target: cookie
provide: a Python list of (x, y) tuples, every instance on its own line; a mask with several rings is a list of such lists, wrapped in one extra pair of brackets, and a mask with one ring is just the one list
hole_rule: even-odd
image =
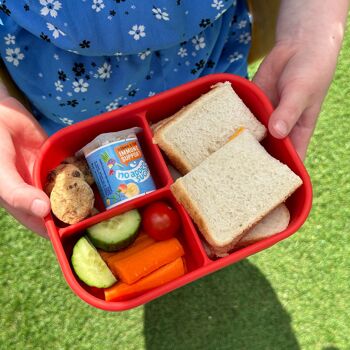
[(79, 169), (79, 168), (74, 165), (70, 164), (61, 164), (49, 173), (47, 177), (47, 181), (44, 190), (49, 196), (55, 184), (58, 182), (64, 181), (69, 178), (75, 179), (79, 179), (84, 180), (84, 176), (83, 174)]
[(61, 163), (66, 164), (72, 164), (76, 166), (83, 174), (86, 182), (90, 185), (91, 185), (94, 183), (94, 179), (92, 174), (90, 170), (87, 162), (84, 157), (78, 157), (80, 158), (74, 157), (70, 157), (68, 158), (67, 158)]
[(94, 205), (94, 194), (90, 186), (83, 179), (66, 178), (65, 180), (57, 181), (56, 182), (53, 188), (50, 196), (51, 208), (54, 215), (63, 222), (69, 224), (73, 224), (78, 222), (89, 216)]

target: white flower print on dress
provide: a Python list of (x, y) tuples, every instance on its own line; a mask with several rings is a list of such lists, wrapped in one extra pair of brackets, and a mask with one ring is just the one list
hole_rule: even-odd
[(103, 0), (93, 0), (93, 2), (92, 9), (96, 11), (96, 12), (100, 12), (105, 6), (103, 2)]
[(57, 12), (62, 6), (60, 2), (56, 0), (40, 0), (40, 4), (43, 6), (40, 12), (42, 14), (40, 15), (47, 16), (49, 13), (51, 17), (57, 17)]
[(61, 92), (63, 91), (63, 87), (64, 87), (60, 80), (59, 80), (54, 83), (56, 90), (57, 91)]
[(169, 18), (169, 14), (166, 12), (164, 12), (159, 8), (154, 7), (152, 10), (153, 13), (155, 17), (159, 20), (163, 20), (167, 21), (171, 20)]
[(47, 27), (50, 31), (54, 32), (52, 34), (55, 39), (57, 39), (60, 35), (65, 36), (66, 34), (62, 31), (52, 24), (47, 22), (46, 25), (47, 23)]
[(187, 54), (187, 50), (188, 49), (184, 48), (181, 47), (178, 52), (177, 54), (182, 58), (183, 58), (189, 54)]
[(148, 95), (148, 97), (151, 97), (155, 95), (156, 93), (152, 91), (150, 91)]
[(20, 48), (10, 49), (12, 48), (7, 48), (6, 51), (6, 61), (10, 62), (11, 63), (15, 66), (18, 66), (21, 60), (25, 57), (23, 53), (20, 52)]
[(241, 29), (245, 27), (246, 27), (247, 23), (247, 21), (245, 20), (241, 20), (238, 24), (238, 28)]
[(62, 123), (69, 125), (72, 125), (73, 124), (73, 120), (63, 117), (58, 118), (60, 119)]
[(97, 69), (98, 74), (97, 74), (93, 77), (97, 78), (104, 79), (109, 79), (111, 75), (112, 71), (111, 69), (111, 65), (106, 62), (102, 65), (102, 66)]
[(194, 44), (195, 48), (197, 51), (206, 47), (206, 45), (204, 37), (199, 37), (198, 35), (196, 36), (192, 39), (192, 43)]
[(81, 92), (83, 93), (87, 91), (89, 86), (89, 84), (82, 79), (81, 79), (74, 81), (72, 84), (72, 86), (74, 90), (74, 92), (78, 93)]
[(55, 60), (59, 60), (59, 55), (58, 54), (54, 54), (53, 56)]
[(219, 10), (223, 7), (224, 7), (223, 1), (219, 0), (213, 0), (213, 2), (211, 6), (214, 8), (217, 8), (215, 9)]
[(9, 34), (4, 37), (5, 43), (7, 45), (15, 45), (15, 39), (16, 39), (14, 35)]
[(111, 102), (105, 107), (107, 111), (111, 111), (116, 109), (120, 107), (119, 102), (122, 98), (123, 97), (119, 97), (115, 99)]
[(128, 34), (133, 36), (134, 40), (138, 40), (142, 37), (145, 37), (146, 35), (145, 30), (145, 26), (143, 25), (137, 25), (137, 24), (132, 26), (132, 30), (129, 31)]
[(232, 63), (238, 60), (243, 58), (243, 55), (236, 51), (237, 52), (235, 52), (228, 57), (229, 62)]
[(240, 35), (239, 42), (241, 43), (248, 44), (250, 41), (251, 40), (251, 36), (249, 32), (247, 32), (245, 33)]
[(152, 53), (151, 52), (148, 48), (147, 50), (142, 52), (138, 53), (138, 57), (139, 56), (141, 60), (145, 60), (147, 56), (148, 56)]

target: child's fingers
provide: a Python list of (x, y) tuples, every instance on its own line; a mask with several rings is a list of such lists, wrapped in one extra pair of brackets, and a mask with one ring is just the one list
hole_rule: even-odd
[(295, 126), (290, 133), (289, 136), (293, 144), (295, 149), (299, 155), (302, 160), (304, 160), (306, 156), (307, 148), (314, 131), (316, 124), (317, 117), (320, 110), (320, 106), (315, 106), (312, 108), (310, 108), (305, 111)]
[(48, 213), (50, 209), (50, 203), (46, 194), (42, 191), (25, 183), (18, 173), (14, 164), (10, 162), (6, 162), (3, 160), (0, 164), (0, 196), (2, 204), (7, 207), (17, 210), (21, 210), (25, 213), (41, 218), (45, 217)]
[(276, 91), (276, 75), (272, 74), (270, 70), (270, 65), (267, 63), (263, 62), (258, 71), (255, 75), (252, 80), (265, 94), (269, 99), (273, 105), (276, 105), (278, 98)]
[(297, 125), (293, 129), (290, 134), (290, 138), (296, 151), (301, 159), (301, 160), (305, 160), (307, 150), (311, 137), (313, 133), (313, 129), (311, 128), (304, 128)]
[(287, 136), (291, 131), (305, 110), (309, 107), (310, 95), (309, 89), (301, 84), (294, 83), (290, 83), (283, 89), (279, 103), (277, 107), (270, 117), (269, 123), (268, 127), (270, 132), (274, 137), (279, 138), (283, 138)]
[(252, 80), (257, 85), (261, 88), (268, 97), (273, 105), (276, 106), (278, 102), (279, 98), (277, 90), (278, 81), (282, 73), (292, 56), (294, 51), (290, 47), (283, 45), (278, 45), (270, 52), (262, 62), (259, 67), (255, 75)]

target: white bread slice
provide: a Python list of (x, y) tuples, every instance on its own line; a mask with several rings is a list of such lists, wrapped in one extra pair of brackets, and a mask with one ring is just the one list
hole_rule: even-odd
[(281, 203), (285, 201), (302, 183), (301, 179), (285, 165), (270, 155), (265, 150), (249, 131), (244, 130), (235, 138), (205, 160), (189, 173), (176, 181), (170, 188), (179, 202), (183, 205), (198, 227), (204, 237), (212, 247), (216, 254), (223, 254), (233, 249), (245, 232)]
[(172, 116), (154, 126), (154, 140), (165, 153), (173, 164), (183, 175), (198, 165), (210, 155), (223, 146), (237, 129), (241, 127), (247, 128), (259, 141), (263, 139), (266, 133), (266, 129), (253, 115), (234, 91), (229, 82), (215, 84), (210, 91), (182, 109)]
[(281, 232), (285, 230), (288, 226), (290, 219), (290, 213), (286, 205), (282, 203), (273, 210), (267, 215), (263, 218), (242, 237), (237, 244), (235, 248), (239, 248), (247, 246), (266, 238)]
[[(154, 134), (162, 127), (168, 122), (174, 118), (182, 112), (185, 107), (182, 108), (182, 109), (177, 112), (173, 115), (169, 117), (162, 119), (156, 123), (150, 125), (151, 128)], [(153, 140), (154, 142), (155, 144), (155, 140)]]
[[(234, 249), (246, 247), (254, 243), (281, 232), (287, 228), (290, 220), (290, 214), (288, 209), (286, 205), (283, 203), (279, 205), (264, 217), (254, 226), (246, 232), (236, 245)], [(217, 255), (211, 248), (208, 243), (204, 240), (202, 240), (203, 246), (209, 258), (223, 257), (229, 254), (225, 253)]]

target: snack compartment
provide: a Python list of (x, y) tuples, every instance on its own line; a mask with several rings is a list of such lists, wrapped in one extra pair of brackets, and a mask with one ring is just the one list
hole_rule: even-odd
[[(40, 189), (44, 189), (48, 173), (54, 169), (63, 161), (68, 157), (72, 157), (85, 145), (101, 133), (113, 132), (127, 129), (137, 127), (141, 129), (137, 136), (143, 155), (148, 166), (156, 187), (155, 192), (169, 185), (172, 181), (170, 175), (163, 159), (158, 149), (152, 142), (152, 137), (150, 132), (148, 123), (146, 121), (144, 112), (141, 110), (137, 113), (132, 111), (128, 113), (117, 114), (113, 111), (103, 115), (64, 129), (55, 134), (46, 141), (35, 165), (34, 174), (35, 185)], [(85, 227), (94, 220), (93, 217), (89, 217), (75, 224), (69, 225), (58, 220), (51, 212), (46, 219), (46, 222), (52, 221), (59, 231), (61, 235), (79, 230)], [(95, 200), (95, 207), (100, 214), (106, 210), (96, 185), (94, 184), (90, 187), (93, 189)]]

